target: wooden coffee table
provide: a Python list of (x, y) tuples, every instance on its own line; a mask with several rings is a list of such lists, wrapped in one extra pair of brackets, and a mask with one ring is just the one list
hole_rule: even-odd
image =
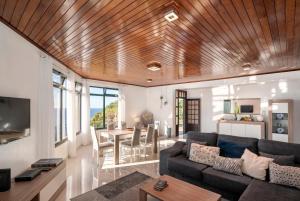
[(188, 183), (169, 176), (163, 176), (159, 178), (167, 181), (168, 185), (163, 191), (156, 191), (153, 187), (157, 180), (154, 180), (145, 184), (145, 185), (140, 188), (140, 201), (147, 201), (147, 194), (148, 194), (160, 200), (165, 201), (216, 201), (220, 201), (221, 199), (221, 195), (215, 193), (199, 187)]

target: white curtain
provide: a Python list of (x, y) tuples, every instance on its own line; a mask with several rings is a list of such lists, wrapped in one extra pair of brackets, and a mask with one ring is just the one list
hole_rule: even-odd
[(90, 110), (89, 93), (89, 88), (88, 84), (86, 80), (85, 79), (83, 83), (82, 94), (82, 132), (81, 137), (82, 141), (82, 145), (87, 145), (91, 143), (92, 139), (91, 140), (90, 127), (90, 113), (89, 115)]
[(75, 109), (76, 111), (75, 104), (75, 79), (73, 74), (69, 73), (68, 72), (67, 82), (68, 80), (67, 87), (68, 92), (67, 95), (67, 120), (68, 140), (68, 156), (71, 157), (75, 157), (76, 155), (76, 151), (77, 147), (76, 142), (76, 133), (75, 124), (77, 116), (76, 117)]
[(120, 87), (119, 88), (119, 92), (118, 107), (118, 127), (120, 128), (122, 127), (121, 122), (126, 122), (125, 111), (125, 99), (124, 90), (122, 86)]
[(54, 141), (54, 114), (53, 110), (54, 106), (53, 99), (52, 74), (52, 64), (51, 60), (48, 56), (41, 52), (40, 57), (39, 75), (38, 88), (38, 112), (37, 143), (37, 148), (38, 152), (37, 157), (42, 158), (53, 157), (55, 144)]

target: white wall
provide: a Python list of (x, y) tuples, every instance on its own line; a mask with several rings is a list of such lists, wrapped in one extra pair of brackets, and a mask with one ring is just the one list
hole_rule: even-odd
[[(15, 141), (5, 145), (0, 145), (0, 168), (12, 168), (12, 178), (29, 167), (31, 163), (35, 162), (39, 157), (38, 151), (43, 148), (41, 140), (47, 137), (44, 132), (38, 132), (39, 124), (39, 110), (40, 96), (39, 91), (40, 69), (45, 67), (41, 65), (42, 56), (41, 51), (9, 28), (0, 22), (0, 96), (27, 98), (31, 99), (31, 134), (29, 137)], [(81, 145), (89, 144), (90, 140), (89, 125), (89, 112), (88, 108), (89, 102), (88, 90), (87, 89), (89, 85), (107, 87), (112, 87), (119, 88), (125, 96), (122, 97), (126, 100), (124, 118), (129, 126), (133, 126), (133, 118), (146, 109), (146, 90), (142, 87), (89, 80), (85, 80), (52, 58), (47, 56), (46, 59), (55, 69), (67, 75), (68, 83), (68, 137), (69, 141), (53, 149), (53, 155), (56, 157), (61, 157), (65, 158), (69, 156), (76, 156), (76, 149)], [(76, 136), (76, 131), (74, 123), (75, 119), (74, 110), (75, 112), (74, 85), (75, 80), (84, 84), (84, 90), (82, 100), (83, 114), (82, 118), (84, 123), (81, 135)], [(48, 86), (52, 88), (52, 84)]]
[(37, 153), (37, 140), (37, 110), (38, 90), (38, 85), (39, 59), (40, 59), (38, 50), (1, 23), (0, 24), (0, 96), (16, 97), (23, 98), (29, 98), (31, 101), (31, 134), (29, 137), (15, 141), (5, 145), (0, 145), (0, 168), (9, 168), (13, 167), (12, 172), (13, 176), (19, 173), (26, 168), (36, 159)]
[[(173, 113), (174, 115), (174, 101), (175, 97), (174, 93), (175, 89), (184, 89), (188, 91), (188, 98), (201, 98), (201, 124), (202, 132), (216, 132), (217, 130), (216, 121), (222, 116), (223, 110), (223, 100), (230, 98), (261, 98), (262, 113), (267, 121), (268, 115), (267, 108), (269, 99), (294, 99), (294, 122), (300, 121), (300, 71), (291, 72), (265, 75), (239, 78), (223, 80), (203, 82), (182, 84), (158, 87), (147, 88), (147, 108), (154, 113), (155, 118), (163, 122), (167, 122), (172, 127), (173, 135), (175, 134)], [(300, 143), (300, 124), (294, 123), (294, 142)], [(167, 97), (169, 104), (161, 108), (159, 96), (162, 94)]]

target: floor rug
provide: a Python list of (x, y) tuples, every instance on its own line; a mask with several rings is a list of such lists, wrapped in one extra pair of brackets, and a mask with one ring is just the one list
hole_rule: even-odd
[(127, 201), (125, 200), (132, 201), (138, 201), (139, 199), (139, 187), (149, 180), (154, 179), (149, 176), (136, 171), (136, 172), (133, 173), (123, 177), (104, 185), (93, 190), (76, 197), (71, 199), (71, 201)]

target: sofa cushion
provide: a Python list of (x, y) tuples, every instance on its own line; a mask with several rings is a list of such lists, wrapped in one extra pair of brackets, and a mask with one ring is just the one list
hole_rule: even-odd
[(218, 137), (217, 144), (219, 147), (219, 143), (223, 141), (230, 142), (232, 142), (239, 145), (244, 147), (257, 154), (258, 153), (257, 142), (258, 144), (258, 139), (254, 138), (240, 137), (236, 136), (224, 135), (219, 135)]
[(295, 157), (295, 161), (296, 165), (294, 166), (299, 166), (300, 162), (300, 144), (297, 144), (282, 142), (267, 140), (259, 140), (258, 145), (259, 152), (262, 152), (275, 155), (294, 155)]
[(240, 176), (213, 169), (209, 167), (202, 172), (203, 176), (203, 182), (213, 187), (229, 191), (233, 193), (241, 194), (246, 188), (250, 183), (252, 179), (250, 177), (246, 176)]
[(189, 160), (199, 163), (211, 166), (213, 166), (215, 162), (215, 159), (218, 155), (219, 157), (220, 149), (221, 148), (217, 147), (207, 146), (193, 143), (191, 145)]
[(187, 145), (186, 156), (189, 158), (191, 148), (191, 144), (193, 143), (201, 145), (207, 145), (207, 142), (198, 141), (189, 139), (188, 138), (187, 143), (186, 147)]
[(276, 155), (268, 154), (263, 152), (259, 152), (259, 155), (262, 156), (269, 158), (273, 158), (274, 160), (273, 162), (280, 165), (293, 166), (295, 165), (295, 156), (293, 155)]
[(219, 140), (218, 143), (218, 147), (219, 147), (221, 152), (220, 153), (221, 156), (232, 158), (239, 158), (243, 155), (244, 151), (247, 147), (247, 145), (245, 145), (237, 143), (231, 141)]
[(233, 174), (239, 175), (242, 176), (242, 165), (243, 161), (242, 159), (230, 158), (219, 156), (217, 157), (216, 158), (213, 167), (214, 169), (219, 170)]
[(263, 181), (257, 180), (254, 179), (247, 188), (241, 196), (239, 200), (240, 201), (299, 201), (300, 195), (300, 190), (298, 190), (294, 188), (285, 187), (280, 185), (272, 184)]
[(268, 170), (269, 164), (275, 159), (270, 158), (262, 157), (264, 156), (259, 156), (246, 149), (244, 153), (241, 158), (243, 159), (242, 169), (243, 173), (244, 173), (254, 178), (262, 180), (265, 180), (266, 178), (267, 168)]
[(217, 144), (217, 142), (218, 134), (214, 133), (201, 133), (194, 131), (190, 131), (185, 134), (185, 135), (188, 141), (189, 140), (193, 140), (198, 141), (207, 142), (207, 145), (210, 146), (216, 146)]
[(208, 167), (208, 166), (188, 160), (185, 155), (178, 155), (180, 156), (169, 158), (168, 161), (168, 169), (171, 173), (173, 172), (181, 174), (181, 175), (189, 177), (197, 180), (201, 180), (202, 178), (202, 170), (203, 170)]
[(296, 167), (286, 166), (281, 166), (277, 164), (273, 163), (271, 163), (269, 167), (270, 177), (270, 183), (280, 184), (295, 187), (299, 189), (300, 189), (300, 168)]

